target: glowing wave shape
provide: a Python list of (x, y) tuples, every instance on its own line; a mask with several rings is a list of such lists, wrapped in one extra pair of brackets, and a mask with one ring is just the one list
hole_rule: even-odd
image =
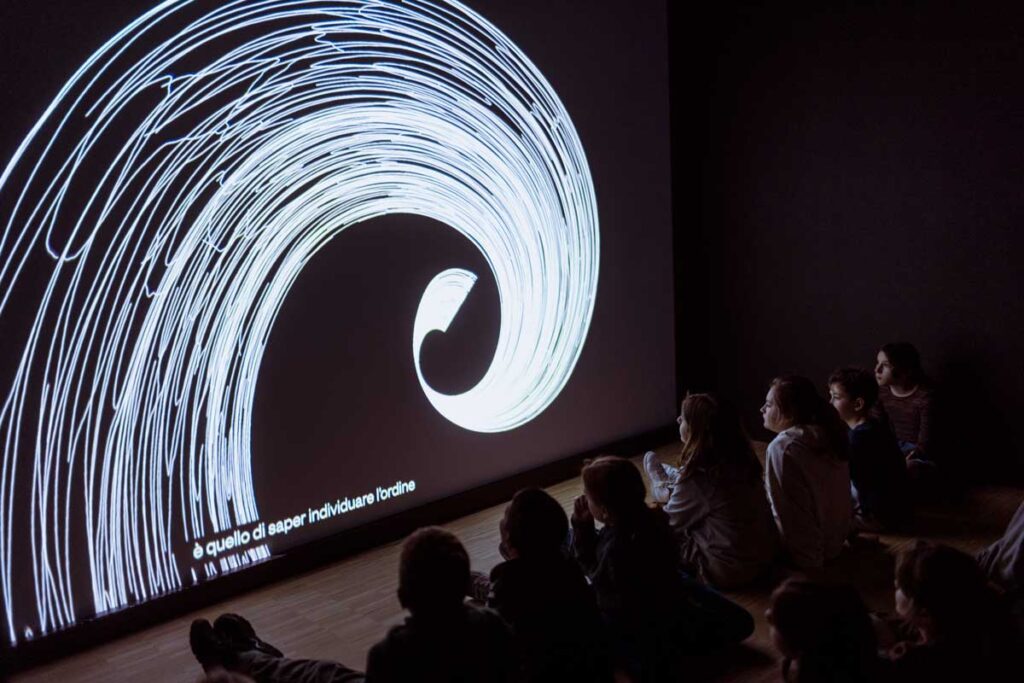
[[(4, 465), (0, 479), (0, 574), (10, 642), (71, 624), (90, 607), (75, 591), (72, 576), (88, 569), (93, 609), (98, 615), (179, 588), (191, 558), (176, 556), (195, 539), (258, 520), (250, 463), (250, 428), (257, 375), (268, 334), (291, 285), (318, 250), (345, 228), (379, 215), (405, 213), (431, 217), (460, 232), (480, 250), (493, 272), (500, 299), (500, 333), (491, 365), (477, 385), (462, 395), (442, 395), (428, 386), (418, 365), (426, 333), (446, 330), (477, 278), (463, 269), (442, 272), (425, 289), (414, 324), (413, 345), (419, 379), (427, 398), (445, 418), (467, 429), (486, 433), (514, 429), (540, 414), (563, 389), (577, 361), (591, 320), (598, 275), (598, 225), (593, 185), (580, 141), (562, 104), (543, 77), (519, 49), (479, 14), (454, 1), (244, 0), (201, 9), (198, 3), (176, 0), (158, 5), (109, 41), (67, 83), (19, 148), (0, 179), (0, 323), (4, 339), (23, 351), (0, 370), (9, 390), (0, 413)], [(12, 608), (12, 584), (34, 590), (35, 611)]]

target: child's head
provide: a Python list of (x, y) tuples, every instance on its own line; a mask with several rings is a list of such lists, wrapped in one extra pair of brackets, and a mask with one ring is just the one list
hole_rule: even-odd
[(530, 488), (518, 491), (506, 508), (500, 527), (501, 534), (502, 552), (506, 559), (554, 556), (560, 553), (568, 533), (568, 518), (562, 506), (551, 496), (541, 489)]
[(681, 462), (685, 466), (683, 477), (689, 476), (698, 469), (720, 472), (741, 476), (748, 473), (755, 478), (761, 477), (761, 468), (742, 424), (739, 413), (730, 402), (708, 394), (692, 394), (683, 399), (680, 418), (680, 431), (683, 443)]
[(869, 371), (859, 368), (848, 367), (839, 369), (833, 372), (828, 379), (828, 385), (831, 405), (836, 411), (841, 419), (848, 424), (866, 417), (878, 398), (878, 385), (873, 375)]
[(932, 637), (953, 638), (968, 636), (972, 629), (978, 629), (994, 620), (985, 616), (990, 610), (994, 612), (994, 597), (982, 571), (973, 557), (953, 548), (923, 541), (918, 541), (899, 554), (896, 565), (895, 586), (895, 601), (897, 613), (915, 625), (928, 631)]
[(646, 510), (646, 487), (639, 471), (629, 460), (615, 456), (601, 456), (585, 464), (582, 473), (584, 491), (591, 513), (596, 520), (612, 525), (638, 517)]
[(795, 425), (814, 424), (820, 409), (820, 399), (814, 386), (807, 378), (793, 375), (776, 377), (771, 383), (764, 404), (761, 409), (764, 426), (771, 431), (780, 432)]
[(883, 345), (877, 353), (875, 371), (876, 383), (880, 386), (888, 386), (892, 384), (899, 386), (915, 386), (924, 379), (920, 356), (916, 348), (912, 344), (905, 342), (897, 342)]
[(398, 594), (401, 605), (413, 614), (433, 614), (451, 611), (462, 604), (470, 581), (470, 564), (466, 550), (455, 535), (438, 527), (427, 527), (415, 531), (403, 544), (400, 560)]
[(773, 592), (770, 608), (765, 613), (773, 645), (787, 660), (798, 660), (799, 681), (870, 681), (877, 661), (875, 633), (865, 605), (857, 591), (849, 586), (823, 584), (797, 579), (788, 579)]
[(764, 404), (761, 409), (765, 427), (771, 431), (780, 432), (793, 426), (818, 427), (824, 435), (830, 449), (836, 456), (845, 459), (847, 442), (846, 428), (828, 402), (820, 396), (813, 383), (805, 377), (792, 375), (776, 377), (772, 382)]
[(680, 414), (678, 418), (680, 440), (685, 445), (689, 443), (703, 443), (710, 437), (711, 425), (714, 414), (717, 410), (717, 401), (709, 394), (688, 394), (681, 403)]

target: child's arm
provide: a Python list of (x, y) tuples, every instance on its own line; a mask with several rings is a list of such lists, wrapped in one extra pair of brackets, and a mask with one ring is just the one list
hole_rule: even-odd
[(573, 555), (584, 571), (589, 575), (595, 571), (597, 566), (596, 548), (597, 544), (597, 534), (593, 517), (591, 516), (585, 495), (580, 495), (574, 501), (574, 509), (571, 517), (572, 535), (572, 542), (571, 547)]
[(800, 467), (798, 460), (788, 455), (785, 447), (779, 446), (773, 442), (769, 447), (766, 463), (766, 479), (770, 502), (775, 521), (791, 559), (801, 568), (816, 568), (822, 565), (824, 558), (822, 534), (814, 501), (813, 487)]
[(678, 482), (671, 491), (671, 496), (662, 510), (668, 515), (671, 527), (677, 531), (690, 529), (699, 525), (711, 512), (709, 491), (692, 478)]

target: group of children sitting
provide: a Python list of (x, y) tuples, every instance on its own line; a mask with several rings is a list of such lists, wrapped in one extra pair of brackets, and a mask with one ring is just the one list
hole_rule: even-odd
[(761, 410), (765, 427), (774, 432), (763, 470), (733, 406), (709, 393), (686, 396), (678, 419), (682, 451), (678, 463), (666, 466), (651, 452), (643, 459), (652, 490), (630, 460), (608, 455), (586, 463), (582, 471), (583, 489), (569, 518), (558, 502), (539, 488), (519, 491), (507, 507), (500, 525), (502, 562), (486, 577), (472, 578), (467, 553), (456, 537), (438, 527), (416, 531), (402, 547), (398, 596), (411, 616), (370, 650), (365, 675), (333, 662), (289, 659), (259, 639), (248, 622), (236, 615), (223, 615), (213, 624), (197, 619), (189, 636), (194, 653), (212, 680), (305, 681), (587, 681), (686, 681), (686, 659), (746, 639), (754, 630), (752, 615), (711, 588), (732, 588), (776, 578), (780, 561), (800, 571), (802, 578), (788, 578), (775, 589), (767, 615), (773, 643), (782, 656), (784, 681), (961, 680), (997, 668), (1018, 638), (1009, 606), (1022, 588), (1021, 540), (1024, 535), (1024, 504), (1004, 538), (976, 558), (947, 547), (917, 542), (898, 556), (894, 617), (870, 615), (855, 588), (823, 582), (821, 572), (858, 530), (883, 530), (907, 523), (912, 512), (908, 488), (919, 474), (936, 467), (928, 437), (930, 394), (922, 379), (917, 353), (908, 343), (883, 346), (874, 372), (843, 368), (828, 378), (829, 401), (805, 378), (789, 376), (773, 380)]

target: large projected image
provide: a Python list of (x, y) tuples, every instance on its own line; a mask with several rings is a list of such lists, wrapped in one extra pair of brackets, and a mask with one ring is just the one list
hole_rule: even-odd
[[(137, 8), (39, 108), (35, 124), (12, 143), (0, 180), (0, 588), (6, 639), (13, 645), (200, 583), (326, 536), (671, 419), (671, 342), (625, 342), (609, 331), (635, 317), (652, 334), (671, 329), (669, 296), (671, 263), (652, 257), (647, 278), (626, 277), (628, 264), (669, 244), (660, 152), (645, 151), (657, 172), (632, 191), (617, 179), (639, 171), (593, 165), (593, 147), (573, 122), (580, 111), (596, 132), (590, 109), (567, 107), (546, 70), (515, 37), (529, 24), (512, 3), (441, 0), (171, 0)], [(651, 393), (627, 406), (594, 407), (595, 386), (615, 381), (620, 395)], [(664, 111), (647, 123), (622, 137), (653, 140), (664, 130)], [(618, 232), (607, 235), (603, 184), (640, 205), (609, 199)], [(653, 225), (626, 238), (626, 210)], [(601, 160), (619, 154), (603, 133), (593, 133)], [(627, 122), (653, 106), (639, 100), (617, 116)], [(457, 367), (464, 358), (463, 379), (452, 383), (436, 368)], [(450, 361), (436, 362), (442, 344), (455, 344)], [(635, 313), (638, 298), (654, 302)], [(623, 378), (606, 371), (616, 361)]]
[[(541, 413), (567, 382), (586, 337), (598, 281), (598, 233), (595, 197), (584, 153), (564, 107), (526, 56), (481, 16), (455, 2), (246, 2), (228, 3), (193, 21), (126, 69), (117, 57), (126, 44), (140, 40), (186, 2), (165, 2), (125, 29), (75, 75), (40, 123), (57, 122), (52, 137), (29, 136), (4, 174), (4, 182), (19, 163), (39, 164), (59, 156), (56, 174), (33, 170), (20, 192), (18, 206), (5, 220), (1, 290), (5, 303), (18, 286), (27, 254), (45, 248), (53, 264), (0, 418), (5, 448), (0, 554), (9, 638), (26, 621), (42, 632), (74, 622), (76, 597), (69, 581), (76, 560), (67, 553), (68, 524), (86, 525), (93, 606), (98, 614), (183, 585), (183, 569), (228, 543), (252, 561), (270, 554), (258, 540), (260, 515), (251, 477), (250, 423), (261, 358), (275, 316), (298, 273), (323, 245), (349, 226), (381, 214), (408, 213), (432, 217), (462, 234), (484, 255), (498, 284), (501, 330), (492, 364), (477, 386), (457, 396), (439, 393), (419, 374), (423, 392), (442, 417), (482, 433), (514, 429)], [(413, 327), (412, 352), (417, 359), (426, 334), (447, 329), (477, 278), (467, 270), (440, 272), (423, 293)], [(26, 539), (33, 547), (37, 615), (19, 615), (11, 610), (11, 552)], [(86, 519), (70, 519), (65, 505), (78, 469), (88, 505)], [(213, 44), (221, 54), (198, 69), (183, 71), (179, 65), (196, 48)], [(30, 510), (15, 510), (11, 499), (19, 477), (31, 477), (34, 499)], [(67, 189), (79, 183), (92, 186), (84, 202), (69, 201)], [(210, 553), (196, 539), (235, 531)], [(178, 538), (195, 546), (192, 559), (177, 557)], [(161, 90), (152, 107), (132, 106)], [(171, 508), (180, 508), (179, 524), (172, 524)]]

